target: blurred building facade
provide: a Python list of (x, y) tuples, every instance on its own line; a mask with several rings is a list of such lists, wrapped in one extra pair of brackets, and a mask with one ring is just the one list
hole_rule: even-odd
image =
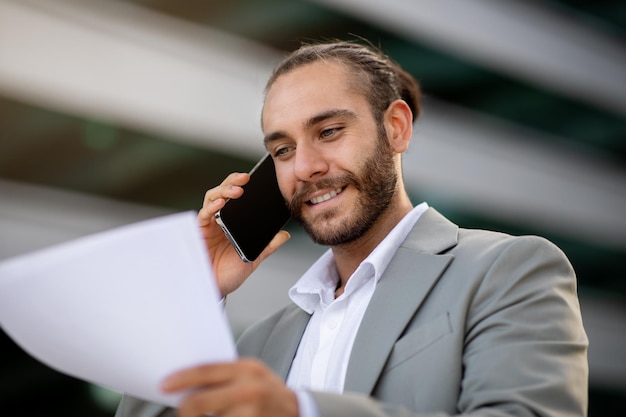
[[(230, 171), (248, 171), (263, 152), (259, 122), (265, 79), (279, 58), (305, 41), (365, 38), (378, 45), (423, 83), (425, 112), (417, 123), (412, 146), (404, 158), (407, 186), (415, 204), (425, 200), (462, 226), (493, 229), (518, 234), (540, 234), (554, 241), (567, 253), (577, 271), (583, 316), (590, 339), (590, 417), (617, 416), (626, 405), (626, 38), (626, 5), (612, 1), (590, 3), (571, 0), (477, 0), (472, 2), (392, 0), (231, 1), (115, 0), (0, 0), (0, 259), (115, 226), (171, 212), (200, 208), (204, 191), (218, 183)], [(64, 376), (36, 363), (0, 333), (0, 351), (5, 359), (0, 369), (0, 404), (23, 408), (22, 415), (110, 415), (117, 394)], [(295, 238), (262, 266), (229, 303), (228, 312), (235, 332), (287, 301), (286, 290), (324, 249), (311, 244), (296, 225), (289, 225)]]

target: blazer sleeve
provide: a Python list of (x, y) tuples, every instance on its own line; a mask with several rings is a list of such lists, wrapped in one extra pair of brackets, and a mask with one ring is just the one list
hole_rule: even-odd
[[(440, 417), (449, 416), (496, 417), (533, 416), (570, 417), (587, 415), (587, 385), (588, 377), (587, 354), (588, 341), (583, 328), (578, 300), (575, 275), (569, 261), (557, 247), (543, 238), (529, 236), (506, 239), (495, 245), (499, 253), (472, 278), (477, 281), (466, 313), (463, 346), (463, 375), (456, 406), (457, 414), (442, 413), (435, 410), (421, 413), (413, 411), (411, 406), (390, 404), (368, 395), (345, 393), (340, 395), (316, 392), (312, 393), (322, 417), (364, 417), (399, 416)], [(414, 409), (421, 410), (420, 404), (415, 404)], [(410, 372), (421, 372), (417, 369)]]

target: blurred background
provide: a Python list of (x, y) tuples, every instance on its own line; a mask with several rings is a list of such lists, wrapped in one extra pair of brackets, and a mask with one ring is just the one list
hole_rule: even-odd
[[(517, 234), (539, 234), (552, 240), (566, 252), (577, 271), (583, 316), (590, 339), (590, 417), (622, 416), (626, 403), (626, 5), (620, 1), (534, 0), (415, 1), (411, 0), (212, 0), (0, 0), (0, 260), (98, 231), (163, 214), (200, 208), (204, 193), (231, 171), (248, 171), (263, 153), (259, 120), (265, 81), (276, 60), (305, 41), (365, 38), (379, 46), (423, 83), (424, 113), (417, 123), (412, 146), (404, 159), (407, 184), (414, 203), (426, 201), (461, 226), (485, 228)], [(58, 373), (34, 361), (0, 331), (0, 405), (14, 416), (112, 416), (120, 394)], [(234, 333), (287, 302), (286, 290), (325, 248), (313, 245), (296, 225), (290, 224), (293, 241), (268, 260), (227, 304)]]

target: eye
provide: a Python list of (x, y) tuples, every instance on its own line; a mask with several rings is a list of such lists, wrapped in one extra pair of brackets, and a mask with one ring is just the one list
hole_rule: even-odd
[(325, 129), (321, 131), (320, 136), (323, 139), (331, 138), (332, 137), (338, 133), (341, 129), (342, 128), (328, 128), (330, 129)]
[(274, 150), (272, 155), (276, 158), (283, 158), (287, 156), (293, 149), (292, 147), (284, 146), (283, 147), (279, 147)]

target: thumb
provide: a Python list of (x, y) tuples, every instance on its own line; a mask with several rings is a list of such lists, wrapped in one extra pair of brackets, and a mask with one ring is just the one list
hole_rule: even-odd
[(290, 239), (291, 235), (285, 230), (280, 230), (274, 237), (263, 251), (259, 256), (255, 262), (256, 263), (260, 263), (272, 254), (281, 246)]

